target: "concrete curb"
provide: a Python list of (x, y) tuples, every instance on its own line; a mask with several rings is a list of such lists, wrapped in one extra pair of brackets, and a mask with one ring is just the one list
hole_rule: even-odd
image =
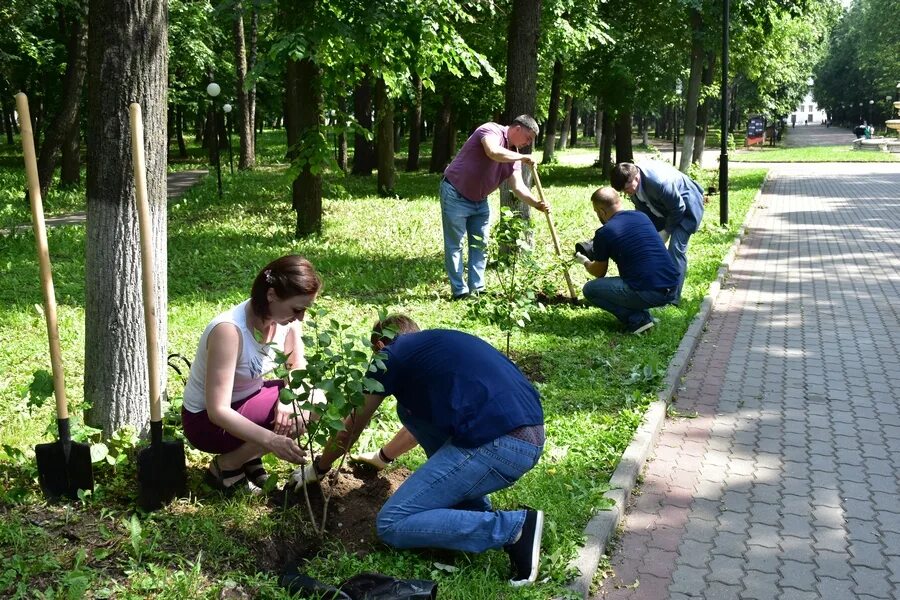
[(697, 314), (690, 325), (668, 367), (662, 390), (658, 392), (658, 399), (650, 404), (642, 422), (624, 453), (610, 480), (610, 489), (604, 496), (613, 501), (614, 505), (611, 509), (599, 512), (589, 521), (584, 531), (585, 543), (575, 560), (570, 564), (579, 574), (568, 587), (585, 599), (589, 597), (591, 584), (601, 558), (625, 515), (625, 510), (639, 475), (648, 457), (655, 446), (666, 416), (667, 405), (675, 394), (679, 382), (687, 369), (691, 356), (699, 341), (725, 279), (746, 234), (747, 226), (756, 212), (759, 200), (770, 179), (771, 169), (767, 174), (749, 209), (739, 234), (721, 263), (716, 279), (712, 282)]

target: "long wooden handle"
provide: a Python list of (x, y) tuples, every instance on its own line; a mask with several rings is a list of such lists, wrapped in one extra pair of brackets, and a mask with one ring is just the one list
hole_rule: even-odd
[[(545, 212), (552, 239), (557, 256), (562, 256), (562, 252), (557, 232), (550, 212)], [(537, 165), (531, 164), (536, 187), (540, 200), (549, 206), (545, 198), (543, 190), (537, 170)], [(568, 269), (564, 267), (564, 273), (570, 296), (573, 300), (577, 298), (573, 284)]]
[(161, 400), (160, 393), (156, 295), (155, 290), (152, 225), (147, 193), (142, 112), (139, 104), (133, 102), (130, 106), (130, 117), (132, 156), (140, 235), (143, 300), (147, 348), (151, 422), (161, 421)]
[(35, 234), (44, 304), (44, 310), (47, 327), (57, 418), (63, 420), (68, 419), (68, 414), (57, 318), (57, 309), (44, 218), (31, 121), (27, 95), (19, 92), (16, 96), (16, 104), (19, 120), (21, 139), (23, 149), (31, 208), (33, 229)]

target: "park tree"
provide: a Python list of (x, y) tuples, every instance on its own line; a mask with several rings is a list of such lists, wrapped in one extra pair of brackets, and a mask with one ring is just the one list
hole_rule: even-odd
[(156, 350), (165, 358), (167, 290), (166, 267), (166, 156), (167, 2), (152, 0), (89, 0), (89, 39), (103, 41), (88, 46), (87, 217), (85, 252), (85, 358), (84, 395), (89, 407), (84, 418), (88, 424), (101, 429), (107, 436), (126, 424), (145, 431), (149, 415), (146, 341), (142, 308), (139, 235), (133, 183), (128, 108), (131, 101), (141, 104), (144, 118), (147, 183), (153, 229), (159, 346)]
[(253, 167), (255, 163), (254, 128), (254, 123), (250, 98), (248, 71), (247, 45), (245, 36), (244, 15), (245, 10), (244, 5), (240, 0), (236, 0), (233, 7), (233, 30), (235, 61), (235, 95), (237, 103), (237, 122), (239, 138), (239, 169), (248, 169)]

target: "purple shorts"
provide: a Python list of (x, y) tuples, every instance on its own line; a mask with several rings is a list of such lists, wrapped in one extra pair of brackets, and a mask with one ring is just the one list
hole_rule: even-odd
[[(182, 407), (182, 420), (185, 436), (194, 447), (207, 453), (223, 454), (234, 450), (247, 442), (230, 434), (220, 427), (211, 422), (206, 411), (192, 413)], [(267, 380), (258, 392), (243, 400), (232, 404), (232, 408), (245, 418), (262, 427), (272, 430), (280, 390), (284, 385), (283, 380)]]

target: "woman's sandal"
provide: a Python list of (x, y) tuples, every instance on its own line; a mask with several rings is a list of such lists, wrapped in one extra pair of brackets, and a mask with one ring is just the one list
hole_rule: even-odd
[(212, 460), (208, 469), (205, 475), (205, 481), (209, 486), (226, 494), (230, 494), (241, 488), (246, 481), (246, 475), (243, 468), (231, 470), (222, 470), (218, 462), (218, 455)]
[(263, 466), (261, 458), (256, 458), (245, 463), (242, 468), (250, 484), (260, 490), (263, 490), (269, 475)]

